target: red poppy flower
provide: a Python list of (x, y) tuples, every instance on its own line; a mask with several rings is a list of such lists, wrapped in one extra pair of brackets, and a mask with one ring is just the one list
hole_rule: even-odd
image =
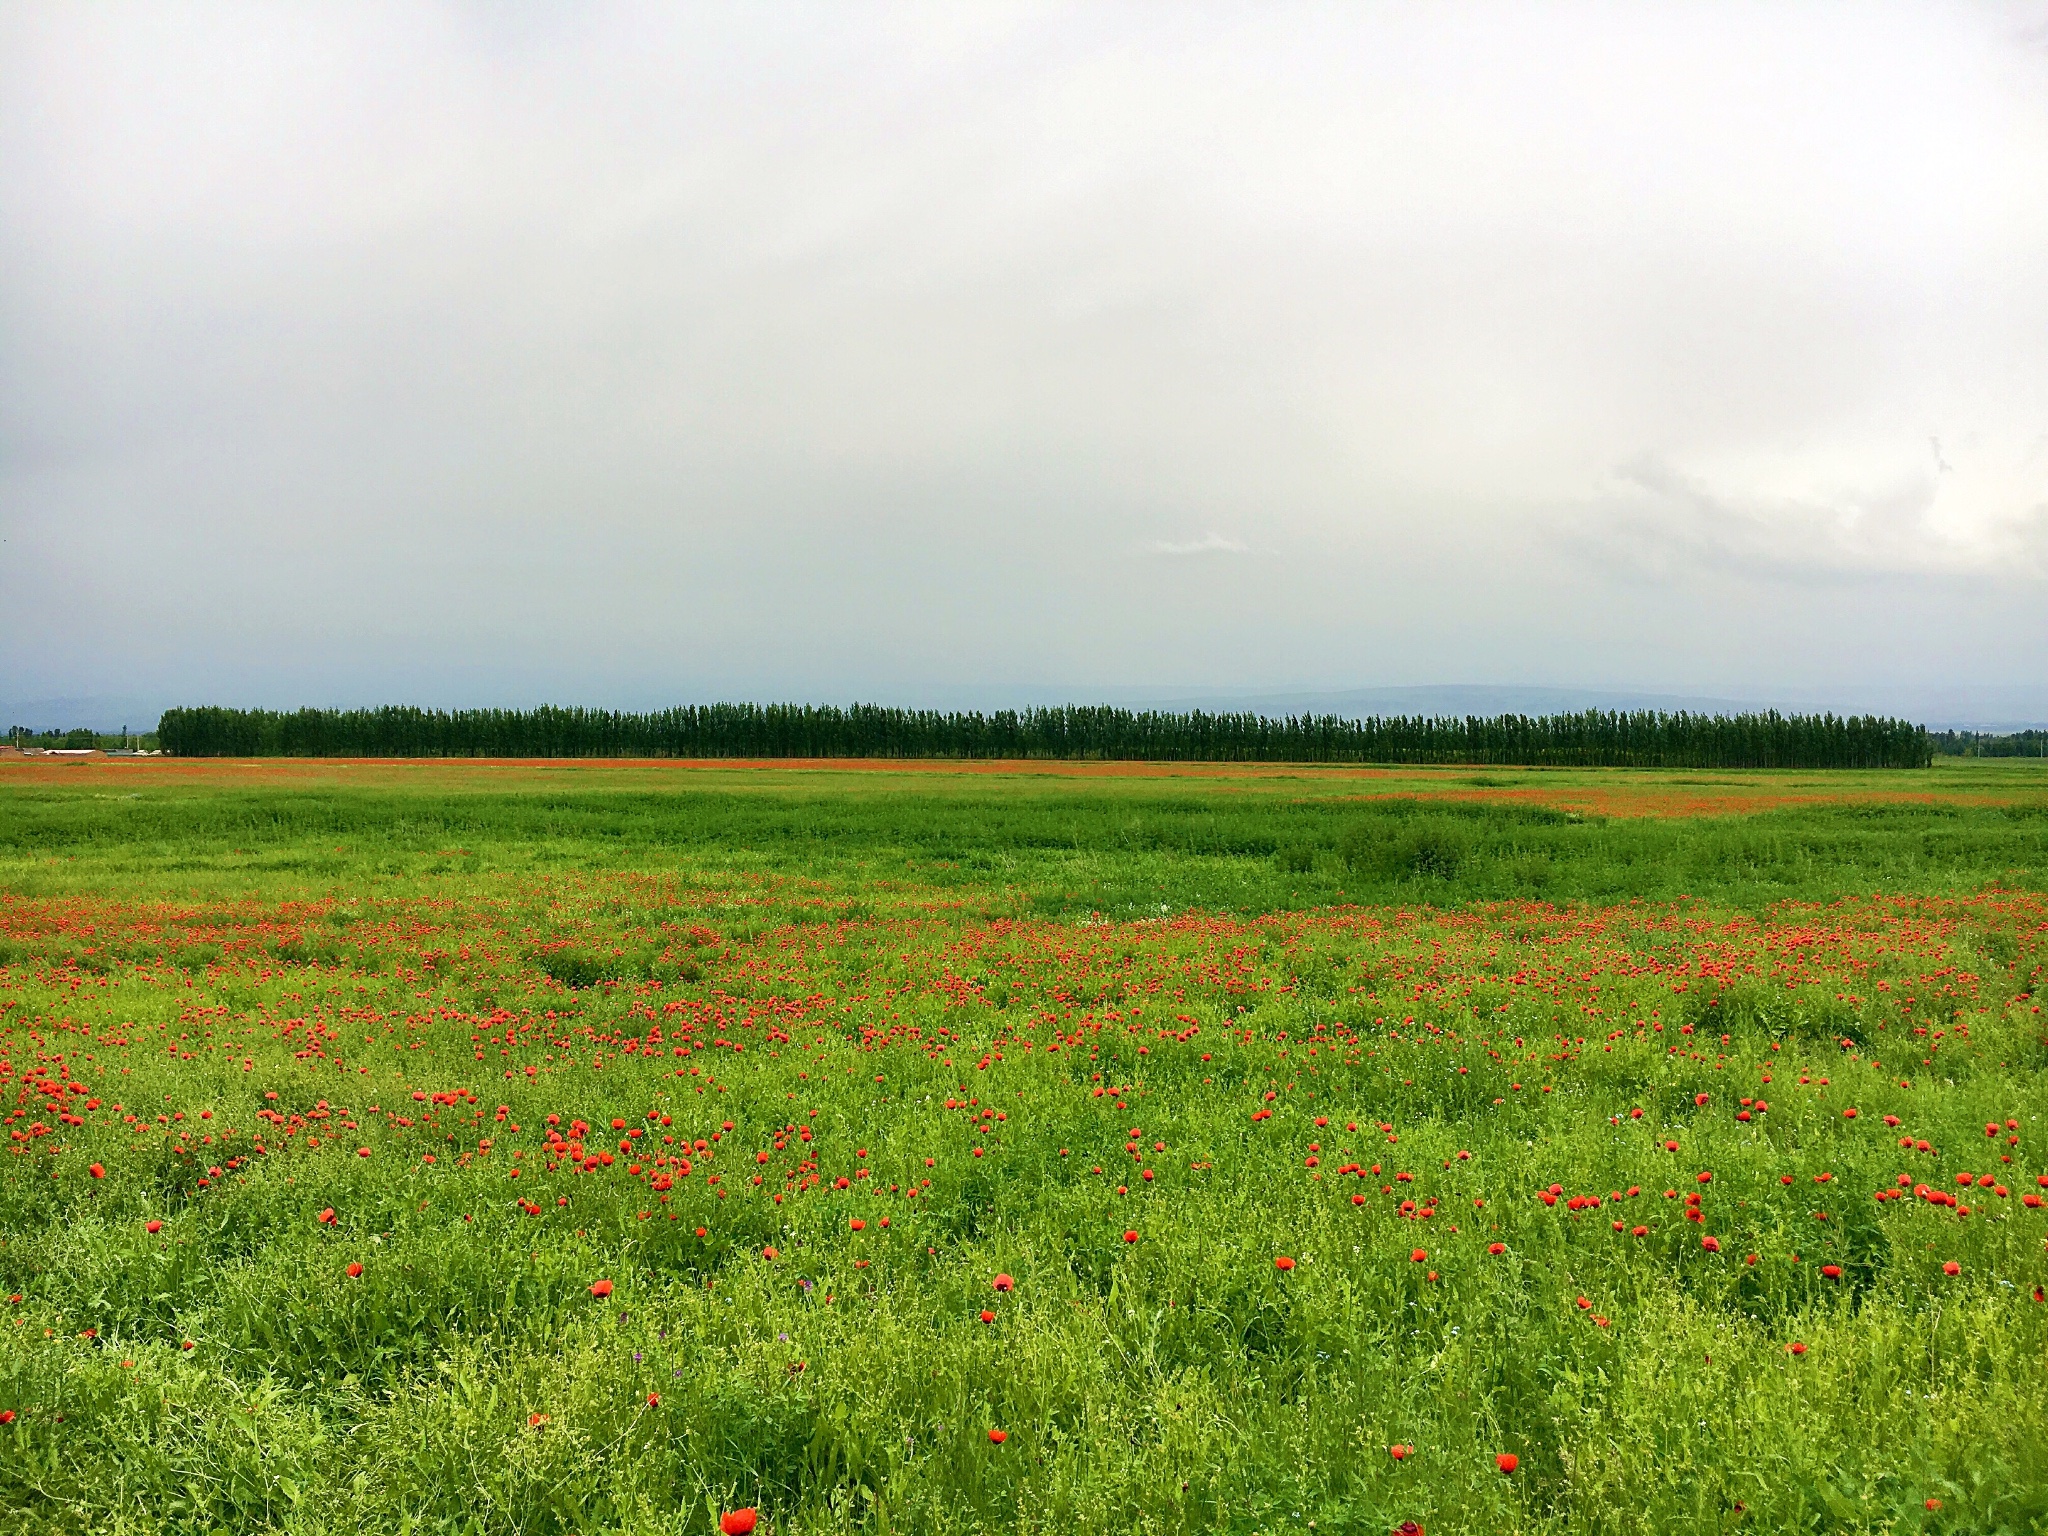
[(723, 1536), (747, 1536), (755, 1530), (759, 1512), (753, 1506), (726, 1512), (720, 1516), (719, 1528)]
[(0, 1410), (0, 1426), (11, 1424), (14, 1420), (16, 1415), (12, 1409)]
[(998, 1445), (1004, 1444), (1008, 1437), (1005, 1430), (991, 1428), (988, 1432), (989, 1441), (993, 1444)]
[(1958, 1262), (1952, 1260), (1943, 1263), (1943, 1274), (1953, 1277), (1959, 1275), (1962, 1269)]
[(1487, 1251), (1490, 1255), (1499, 1256), (1506, 1252), (1506, 1245), (1499, 1242), (1490, 1244)]
[(613, 1282), (608, 1279), (600, 1279), (589, 1286), (590, 1294), (595, 1298), (602, 1299), (610, 1296), (613, 1292)]
[(1285, 1272), (1293, 1270), (1296, 1266), (1296, 1261), (1291, 1257), (1282, 1255), (1275, 1258), (1275, 1267), (1277, 1271)]
[(995, 1322), (996, 1318), (996, 1314), (990, 1310), (984, 1309), (979, 1314), (980, 1321), (984, 1324), (991, 1324)]
[(330, 1206), (318, 1213), (317, 1219), (321, 1224), (332, 1225), (336, 1222), (335, 1210)]
[[(762, 1251), (762, 1255), (765, 1260), (773, 1261), (779, 1257), (777, 1250), (772, 1246), (765, 1246)], [(703, 1229), (699, 1229), (699, 1237), (704, 1235)]]
[(1421, 1248), (1416, 1248), (1411, 1253), (1411, 1262), (1416, 1263), (1424, 1262), (1427, 1258), (1427, 1251)]
[(1390, 1456), (1398, 1462), (1413, 1454), (1414, 1446), (1397, 1443), (1389, 1447)]
[(1821, 1272), (1826, 1279), (1840, 1279), (1842, 1272), (1841, 1266), (1828, 1264), (1822, 1266)]
[(1135, 1244), (1139, 1239), (1139, 1234), (1134, 1230), (1127, 1230), (1123, 1235), (1123, 1240), (1128, 1244)]
[(999, 1292), (1011, 1292), (1014, 1288), (1014, 1280), (1008, 1273), (999, 1273), (994, 1279), (992, 1283), (994, 1289)]
[(863, 1219), (856, 1217), (851, 1219), (849, 1225), (851, 1230), (857, 1232), (864, 1230), (866, 1224)]
[(102, 1164), (95, 1162), (89, 1165), (88, 1172), (94, 1180), (104, 1179), (106, 1171)]
[(660, 1402), (659, 1394), (655, 1392), (649, 1392), (647, 1396), (647, 1406), (652, 1407), (658, 1407)]
[(1795, 1356), (1802, 1356), (1808, 1351), (1808, 1346), (1803, 1342), (1795, 1341), (1788, 1346), (1789, 1353)]
[(1710, 1235), (1702, 1238), (1702, 1247), (1706, 1252), (1717, 1253), (1721, 1250), (1717, 1237)]
[(151, 1235), (154, 1235), (161, 1231), (162, 1221), (153, 1219), (145, 1223), (145, 1232)]
[(346, 1273), (349, 1278), (359, 1278), (363, 1272), (363, 1265), (359, 1262), (351, 1262), (346, 1267)]
[(1497, 1455), (1496, 1460), (1497, 1467), (1502, 1474), (1511, 1475), (1516, 1471), (1519, 1465), (1518, 1457), (1512, 1453), (1503, 1452)]

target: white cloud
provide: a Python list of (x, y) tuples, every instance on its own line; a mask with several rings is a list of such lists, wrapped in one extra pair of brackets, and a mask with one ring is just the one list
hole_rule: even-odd
[(1726, 455), (1721, 463), (1683, 467), (1647, 457), (1621, 469), (1611, 514), (1586, 531), (1610, 553), (1667, 576), (1699, 560), (1784, 579), (1868, 576), (1989, 579), (2032, 583), (2048, 576), (2048, 430), (2027, 441), (1994, 440), (1979, 432), (1856, 446), (1818, 445), (1802, 453)]
[(1250, 546), (1241, 541), (1211, 531), (1200, 539), (1182, 542), (1155, 540), (1144, 546), (1149, 553), (1173, 556), (1182, 556), (1215, 553), (1248, 553)]

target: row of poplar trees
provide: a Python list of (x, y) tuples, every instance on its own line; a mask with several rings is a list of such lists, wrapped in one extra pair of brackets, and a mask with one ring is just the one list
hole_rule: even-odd
[(290, 712), (212, 707), (177, 708), (164, 713), (157, 732), (163, 749), (180, 756), (583, 758), (918, 758), (1765, 768), (1878, 768), (1927, 766), (1935, 746), (1925, 728), (1897, 719), (1822, 715), (1589, 712), (1545, 716), (1348, 718), (1336, 716), (1141, 711), (1105, 706), (1070, 706), (984, 712), (945, 712), (876, 706), (713, 704), (637, 713), (578, 708), (435, 710), (404, 706), (354, 710), (306, 709)]

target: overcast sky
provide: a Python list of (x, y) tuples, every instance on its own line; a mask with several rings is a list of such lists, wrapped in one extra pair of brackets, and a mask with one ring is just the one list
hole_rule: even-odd
[(2039, 684), (2048, 634), (2048, 5), (1199, 5), (491, 4), (5, 5), (0, 32), (0, 698), (106, 694), (231, 702), (658, 702), (716, 697), (924, 700), (1150, 687), (1282, 688), (1477, 682), (1771, 695), (1833, 687)]

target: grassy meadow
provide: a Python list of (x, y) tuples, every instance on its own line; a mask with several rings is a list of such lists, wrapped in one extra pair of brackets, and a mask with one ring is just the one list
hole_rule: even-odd
[(1839, 774), (1024, 764), (11, 761), (0, 777), (0, 1531), (702, 1533), (749, 1509), (763, 1532), (1684, 1532), (2048, 1530), (2048, 1029), (2036, 998), (2048, 950), (2048, 767), (2018, 759)]

